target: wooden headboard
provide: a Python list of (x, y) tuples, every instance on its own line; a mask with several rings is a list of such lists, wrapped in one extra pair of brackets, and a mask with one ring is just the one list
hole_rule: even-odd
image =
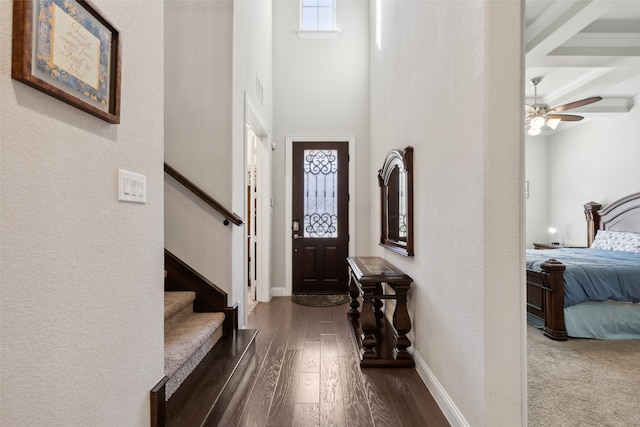
[(584, 210), (587, 223), (587, 242), (590, 247), (598, 230), (622, 231), (640, 233), (640, 191), (622, 198), (612, 203), (603, 209), (601, 204), (594, 202), (590, 202), (584, 205)]

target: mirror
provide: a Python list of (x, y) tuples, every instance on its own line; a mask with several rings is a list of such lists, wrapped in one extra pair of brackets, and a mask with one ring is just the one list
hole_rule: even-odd
[(378, 178), (381, 194), (381, 232), (380, 245), (405, 256), (413, 256), (413, 181), (412, 177), (413, 161), (413, 148), (409, 146), (402, 151), (398, 150), (390, 150), (386, 157), (383, 168), (379, 170)]

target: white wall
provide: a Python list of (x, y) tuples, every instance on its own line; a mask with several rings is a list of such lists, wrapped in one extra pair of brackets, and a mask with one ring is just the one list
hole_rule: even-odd
[[(163, 376), (163, 126), (163, 2), (95, 0), (95, 4), (121, 32), (123, 42), (121, 125), (112, 125), (11, 79), (12, 1), (0, 1), (0, 99), (1, 264), (1, 296), (0, 307), (2, 350), (0, 358), (0, 424), (4, 426), (149, 426), (149, 391)], [(143, 205), (117, 202), (117, 171), (119, 167), (147, 176), (147, 203)]]
[[(413, 325), (412, 340), (419, 371), (453, 425), (492, 426), (523, 425), (526, 421), (524, 350), (524, 287), (521, 234), (524, 230), (523, 173), (521, 3), (513, 1), (382, 1), (382, 50), (377, 49), (373, 32), (371, 36), (371, 172), (380, 168), (388, 150), (412, 145), (414, 149), (414, 220), (415, 257), (407, 258), (378, 247), (372, 242), (371, 249), (408, 273), (415, 280), (409, 302)], [(371, 212), (378, 212), (378, 183), (370, 179)], [(370, 234), (379, 233), (379, 218), (373, 217)]]
[(291, 255), (285, 252), (285, 239), (290, 239), (290, 225), (281, 220), (289, 207), (285, 205), (285, 138), (310, 136), (325, 137), (356, 137), (356, 176), (351, 178), (356, 180), (356, 229), (351, 231), (351, 237), (356, 236), (356, 251), (362, 253), (367, 251), (370, 243), (370, 218), (369, 183), (375, 180), (375, 172), (369, 171), (369, 65), (368, 46), (369, 22), (368, 18), (369, 0), (337, 1), (337, 23), (340, 33), (336, 39), (299, 39), (296, 32), (299, 27), (299, 0), (277, 0), (273, 5), (274, 81), (274, 140), (276, 147), (274, 154), (273, 194), (274, 198), (273, 286), (284, 289), (286, 273), (285, 268), (286, 257)]
[[(166, 68), (165, 93), (165, 160), (228, 209), (246, 220), (245, 142), (246, 107), (249, 103), (254, 109), (253, 114), (266, 134), (270, 136), (273, 118), (271, 26), (271, 2), (266, 0), (241, 1), (225, 0), (169, 1), (165, 7), (165, 64)], [(165, 246), (229, 294), (229, 305), (239, 302), (239, 315), (241, 326), (245, 317), (246, 230), (244, 226), (224, 225), (222, 216), (205, 205), (168, 176), (165, 181)], [(259, 76), (264, 90), (263, 101), (256, 96), (256, 80)]]
[[(228, 209), (232, 208), (232, 136), (232, 56), (233, 0), (209, 0), (205, 1), (165, 1), (164, 39), (165, 43), (165, 161), (176, 169)], [(231, 247), (235, 225), (224, 226), (224, 217), (198, 199), (171, 178), (165, 177), (165, 247), (228, 293), (232, 295), (232, 278)]]
[[(254, 131), (258, 133), (264, 146), (262, 151), (263, 169), (258, 177), (258, 184), (262, 190), (258, 196), (260, 204), (263, 198), (270, 198), (270, 191), (263, 191), (270, 187), (270, 171), (268, 170), (273, 118), (272, 61), (272, 2), (265, 0), (242, 0), (234, 2), (233, 38), (233, 81), (232, 106), (233, 116), (232, 143), (233, 168), (232, 179), (233, 199), (232, 203), (233, 211), (240, 213), (246, 220), (248, 215), (246, 187), (246, 145), (245, 140), (246, 124), (250, 122)], [(247, 229), (234, 227), (232, 268), (233, 279), (232, 302), (240, 301), (240, 325), (246, 318), (246, 264), (247, 260), (246, 247)], [(258, 239), (270, 239), (270, 212), (263, 212), (264, 204), (257, 208), (260, 216), (258, 234)], [(264, 251), (258, 254), (260, 258), (258, 268), (265, 271), (262, 278), (270, 278), (270, 253)], [(257, 92), (257, 78), (263, 88), (262, 100)], [(263, 280), (260, 286), (271, 285)]]
[(604, 206), (626, 195), (640, 191), (640, 106), (636, 105), (629, 113), (613, 117), (594, 118), (577, 126), (552, 135), (549, 139), (549, 223), (558, 229), (562, 240), (566, 243), (586, 245), (586, 228), (583, 205), (590, 201), (596, 201)]
[(533, 243), (548, 243), (553, 240), (553, 236), (549, 234), (548, 230), (550, 226), (548, 206), (550, 184), (549, 179), (549, 156), (548, 151), (549, 141), (548, 137), (543, 135), (535, 136), (526, 135), (525, 138), (525, 166), (525, 180), (528, 181), (529, 191), (529, 197), (525, 200), (526, 206), (526, 248), (533, 248)]
[(530, 197), (526, 200), (527, 226), (526, 246), (531, 249), (533, 242), (549, 243), (553, 236), (548, 233), (548, 228), (552, 226), (558, 230), (558, 239), (563, 243), (573, 245), (586, 245), (586, 225), (583, 209), (584, 204), (593, 201), (606, 205), (624, 196), (640, 190), (640, 108), (636, 105), (630, 112), (610, 117), (592, 118), (562, 131), (562, 127), (546, 136), (526, 136), (526, 178), (530, 186)]

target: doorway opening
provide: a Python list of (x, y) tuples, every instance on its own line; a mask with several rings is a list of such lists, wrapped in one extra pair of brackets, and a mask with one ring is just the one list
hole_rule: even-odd
[(257, 293), (258, 280), (257, 273), (257, 264), (259, 259), (258, 248), (258, 232), (257, 221), (258, 211), (257, 198), (258, 164), (257, 160), (258, 142), (258, 138), (250, 125), (247, 125), (246, 139), (247, 145), (246, 153), (247, 153), (246, 165), (247, 171), (247, 218), (246, 222), (247, 240), (247, 269), (246, 274), (247, 286), (247, 313), (251, 312), (258, 302)]
[(293, 257), (292, 262), (292, 290), (293, 294), (346, 294), (348, 279), (347, 263), (349, 236), (348, 216), (349, 208), (349, 171), (348, 142), (309, 142), (295, 141), (293, 145), (292, 218)]
[(245, 194), (245, 211), (246, 221), (244, 229), (244, 266), (243, 270), (244, 282), (245, 324), (249, 313), (260, 301), (269, 301), (271, 297), (270, 277), (271, 273), (271, 249), (273, 208), (272, 197), (272, 143), (268, 132), (257, 112), (259, 111), (247, 96), (245, 96), (245, 130), (244, 134)]
[[(329, 279), (328, 287), (311, 287), (311, 293), (335, 293), (333, 286), (340, 290), (339, 280), (334, 280), (332, 276), (338, 279), (340, 273), (332, 266), (339, 266), (343, 260), (346, 274), (346, 256), (355, 253), (355, 205), (356, 201), (355, 180), (355, 160), (348, 161), (356, 158), (355, 137), (285, 137), (286, 160), (285, 183), (285, 224), (285, 273), (286, 287), (282, 296), (289, 296), (295, 293), (308, 292), (304, 287), (313, 286), (315, 276), (323, 276)], [(298, 213), (294, 219), (294, 181), (301, 181), (294, 177), (294, 145), (308, 143), (318, 145), (305, 148), (314, 151), (325, 144), (334, 144), (341, 145), (346, 152), (337, 156), (344, 156), (341, 161), (337, 159), (340, 168), (345, 176), (347, 190), (338, 190), (338, 197), (342, 194), (346, 199), (347, 209), (342, 211), (342, 223), (337, 226), (346, 236), (346, 249), (339, 249), (338, 246), (333, 247), (328, 240), (323, 243), (318, 235), (324, 232), (322, 228), (304, 235), (306, 226), (304, 222), (304, 214)], [(309, 177), (314, 180), (322, 180), (324, 186), (325, 176), (311, 174)], [(296, 280), (303, 288), (293, 286), (294, 274), (298, 274)], [(303, 266), (302, 277), (293, 269)], [(302, 254), (300, 262), (294, 261), (294, 256)], [(326, 244), (323, 248), (314, 247), (315, 243)], [(324, 162), (330, 158), (320, 159), (319, 157), (315, 159)], [(298, 206), (304, 206), (303, 202), (298, 201)], [(327, 146), (328, 151), (336, 148)], [(328, 225), (323, 219), (320, 224)], [(294, 223), (296, 219), (298, 223), (297, 228)], [(298, 238), (294, 237), (297, 233)]]

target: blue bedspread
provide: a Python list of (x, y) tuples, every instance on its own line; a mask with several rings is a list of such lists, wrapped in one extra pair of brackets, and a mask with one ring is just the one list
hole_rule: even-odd
[(567, 307), (587, 301), (601, 301), (612, 300), (628, 302), (640, 302), (640, 253), (594, 249), (574, 249), (563, 248), (550, 250), (540, 250), (528, 249), (526, 255), (526, 265), (528, 269), (540, 270), (540, 264), (548, 259), (553, 258), (565, 264), (566, 268), (564, 276), (565, 288), (564, 302)]

